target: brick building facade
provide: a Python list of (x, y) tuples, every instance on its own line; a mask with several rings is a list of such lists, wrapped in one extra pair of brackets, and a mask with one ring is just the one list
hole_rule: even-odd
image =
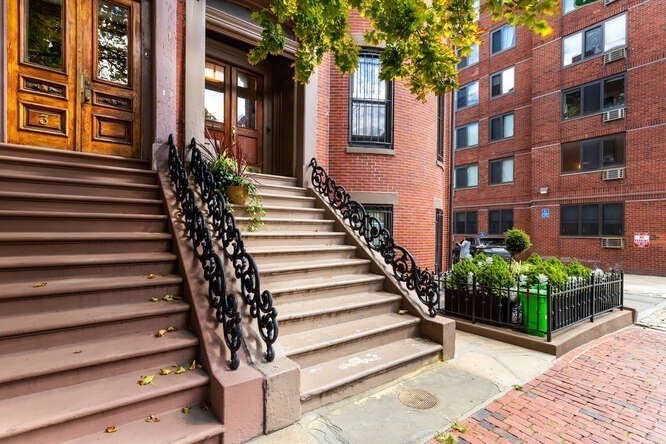
[[(578, 8), (573, 8), (573, 2), (563, 2), (566, 12), (549, 20), (556, 31), (544, 40), (519, 27), (511, 33), (481, 13), (480, 24), (485, 31), (477, 62), (472, 61), (460, 71), (461, 91), (456, 96), (464, 104), (473, 95), (478, 80), (478, 104), (456, 107), (453, 161), (456, 167), (453, 212), (454, 238), (480, 233), (498, 234), (511, 224), (524, 229), (532, 236), (533, 251), (545, 256), (576, 258), (590, 265), (621, 268), (628, 272), (666, 274), (666, 225), (662, 220), (666, 203), (666, 157), (666, 55), (664, 51), (666, 2), (662, 0), (635, 1), (619, 0), (611, 2), (597, 2)], [(649, 248), (633, 246), (636, 233), (649, 233)]]

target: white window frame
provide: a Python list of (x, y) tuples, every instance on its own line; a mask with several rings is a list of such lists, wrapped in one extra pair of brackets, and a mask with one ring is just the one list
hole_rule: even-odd
[[(627, 46), (628, 33), (627, 16), (626, 12), (614, 16), (601, 22), (595, 24), (575, 33), (562, 37), (562, 45), (561, 54), (563, 67), (571, 66), (603, 55), (613, 50)], [(606, 42), (606, 37), (607, 33), (606, 26), (608, 23), (619, 19), (623, 17), (624, 21), (624, 43), (615, 46), (607, 47)], [(585, 50), (584, 39), (585, 33), (600, 26), (601, 28), (603, 51), (589, 56), (585, 56)], [(579, 52), (570, 56), (570, 62), (566, 60), (567, 53), (565, 50), (567, 46)], [(580, 59), (574, 61), (575, 57), (580, 57)]]

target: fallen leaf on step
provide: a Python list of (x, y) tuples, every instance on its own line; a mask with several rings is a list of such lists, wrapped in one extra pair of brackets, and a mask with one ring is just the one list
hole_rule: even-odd
[(182, 413), (187, 414), (191, 413), (190, 412), (190, 407), (183, 407), (182, 409)]
[(172, 326), (168, 326), (170, 327), (167, 327), (166, 332), (172, 332), (177, 330), (176, 327)]
[(155, 334), (156, 337), (161, 337), (165, 335), (166, 335), (167, 331), (166, 329), (159, 329)]
[(186, 372), (186, 370), (183, 366), (179, 366), (177, 370), (176, 369), (175, 374), (181, 374)]
[(399, 309), (398, 314), (400, 314), (401, 315), (409, 313), (408, 312), (408, 310), (404, 309), (400, 310)]
[(150, 375), (148, 376), (141, 376), (141, 379), (138, 381), (136, 382), (140, 385), (146, 385), (150, 384), (153, 380), (155, 376), (156, 375)]
[(196, 361), (197, 360), (193, 360), (188, 368), (191, 371), (195, 370), (197, 366)]
[(150, 301), (155, 302), (159, 302), (159, 298), (155, 297), (152, 297), (150, 300)]
[(174, 300), (174, 296), (170, 294), (165, 294), (162, 299), (166, 302), (173, 302)]
[(160, 418), (154, 415), (149, 415), (151, 416), (146, 417), (145, 422), (160, 422)]
[(152, 274), (147, 275), (147, 279), (154, 279), (158, 277), (158, 275), (154, 274), (150, 273)]
[(108, 426), (104, 429), (105, 433), (113, 433), (117, 431), (118, 430), (116, 426)]
[(35, 288), (43, 287), (47, 285), (47, 282), (35, 282), (37, 283), (33, 283), (32, 287)]
[(83, 353), (82, 352), (82, 350), (76, 350), (72, 353), (75, 354)]
[(167, 368), (164, 368), (160, 369), (160, 375), (167, 375), (173, 372), (172, 371), (172, 370)]

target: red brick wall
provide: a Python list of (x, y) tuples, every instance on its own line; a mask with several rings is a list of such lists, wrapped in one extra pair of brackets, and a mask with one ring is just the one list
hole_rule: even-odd
[[(455, 151), (455, 165), (479, 162), (479, 184), (477, 188), (460, 190), (455, 193), (454, 210), (479, 210), (479, 231), (487, 231), (487, 209), (514, 207), (515, 225), (526, 228), (532, 237), (535, 251), (545, 256), (574, 257), (597, 266), (622, 268), (628, 272), (666, 274), (666, 212), (666, 80), (666, 48), (660, 42), (666, 41), (666, 0), (619, 0), (606, 7), (598, 2), (550, 20), (556, 33), (543, 40), (524, 30), (517, 30), (517, 47), (490, 58), (488, 46), (481, 48), (481, 62), (460, 72), (461, 84), (480, 79), (480, 105), (457, 112), (456, 126), (479, 120), (479, 147)], [(569, 67), (561, 67), (561, 37), (625, 11), (628, 13), (628, 59), (606, 64), (601, 56)], [(625, 202), (625, 249), (602, 249), (600, 238), (560, 237), (559, 210), (560, 204)], [(563, 122), (561, 116), (561, 90), (620, 73), (626, 73), (627, 118), (603, 124), (599, 114)], [(560, 143), (612, 134), (626, 131), (626, 180), (603, 181), (599, 171), (562, 175)], [(489, 99), (488, 75), (511, 65), (517, 66), (515, 92), (499, 99)], [(507, 141), (488, 143), (488, 118), (515, 108), (515, 137)], [(514, 153), (514, 185), (488, 186), (488, 160)], [(633, 232), (650, 232), (652, 242), (648, 250), (633, 247)], [(482, 17), (481, 27), (491, 30), (499, 26)], [(550, 207), (550, 219), (541, 219), (541, 209)], [(548, 194), (540, 194), (540, 187), (548, 187)], [(482, 39), (488, 42), (488, 33)]]

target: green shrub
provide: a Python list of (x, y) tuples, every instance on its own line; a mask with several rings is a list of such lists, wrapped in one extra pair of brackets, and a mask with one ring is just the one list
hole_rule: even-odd
[(576, 260), (575, 259), (566, 266), (566, 271), (569, 277), (578, 277), (589, 278), (592, 272), (591, 268), (586, 267)]
[(497, 288), (507, 288), (515, 286), (515, 281), (512, 275), (508, 264), (505, 260), (498, 256), (491, 256), (485, 260), (485, 264), (479, 266), (479, 270), (477, 274), (477, 283), (483, 286)]
[(529, 257), (525, 262), (533, 265), (542, 262), (542, 260), (540, 256), (536, 253), (532, 253)]
[(531, 243), (529, 235), (523, 230), (513, 228), (515, 229), (510, 229), (505, 232), (506, 239), (505, 240), (506, 249), (510, 252), (512, 256), (519, 254), (531, 247)]
[(453, 279), (455, 283), (460, 284), (466, 284), (468, 280), (468, 275), (471, 271), (475, 276), (479, 271), (479, 268), (477, 263), (476, 258), (467, 258), (462, 260), (455, 264), (452, 269)]

